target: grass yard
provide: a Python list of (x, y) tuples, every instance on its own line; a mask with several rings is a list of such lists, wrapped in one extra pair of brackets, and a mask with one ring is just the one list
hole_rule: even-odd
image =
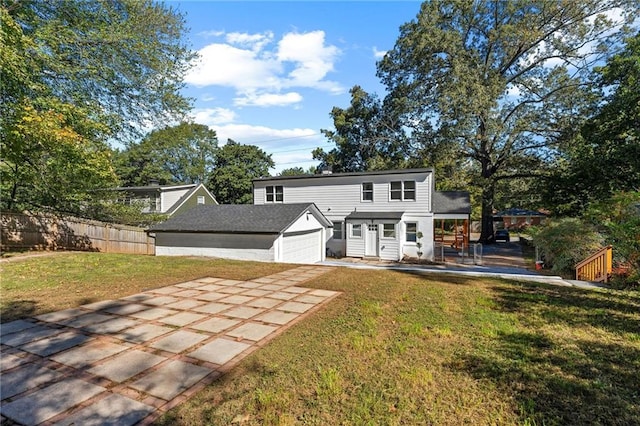
[(235, 279), (249, 279), (284, 271), (292, 266), (272, 263), (254, 263), (225, 260), (214, 260), (199, 258), (163, 257), (94, 253), (54, 253), (50, 256), (17, 259), (0, 264), (1, 283), (0, 304), (0, 321), (6, 322), (21, 318), (69, 308), (102, 300), (115, 299), (150, 289), (208, 276)]
[[(627, 425), (640, 424), (640, 292), (592, 291), (487, 279), (473, 279), (383, 271), (367, 271), (340, 268), (303, 285), (344, 292), (311, 318), (298, 324), (244, 360), (228, 374), (158, 420), (157, 425), (241, 424), (245, 425), (332, 424), (498, 424), (541, 425), (594, 424)], [(63, 309), (83, 299), (78, 295), (59, 299), (64, 305), (57, 306), (39, 296), (43, 290), (52, 295), (64, 291), (90, 294), (89, 299), (113, 298), (155, 286), (206, 275), (241, 278), (266, 275), (288, 267), (283, 265), (90, 254), (51, 257), (4, 264), (2, 275), (3, 322), (6, 306), (21, 300), (34, 300), (36, 309)]]

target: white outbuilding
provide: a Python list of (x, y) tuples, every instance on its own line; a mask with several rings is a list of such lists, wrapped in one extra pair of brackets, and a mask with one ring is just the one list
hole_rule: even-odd
[(155, 237), (155, 254), (166, 256), (205, 256), (244, 260), (252, 260), (291, 263), (315, 263), (325, 260), (327, 232), (333, 225), (318, 209), (313, 203), (296, 204), (250, 205), (204, 205), (196, 207), (150, 228), (148, 232)]

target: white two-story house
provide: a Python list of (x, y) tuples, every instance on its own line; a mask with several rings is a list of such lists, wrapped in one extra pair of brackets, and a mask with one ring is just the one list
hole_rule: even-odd
[[(434, 220), (444, 215), (449, 218), (455, 215), (468, 219), (470, 210), (468, 193), (465, 197), (456, 197), (455, 205), (449, 205), (452, 197), (434, 195), (434, 174), (432, 168), (295, 176), (264, 177), (253, 181), (253, 197), (255, 205), (286, 203), (314, 203), (326, 218), (333, 223), (333, 229), (328, 231), (326, 247), (329, 254), (352, 257), (372, 257), (384, 260), (401, 260), (406, 257), (434, 259)], [(434, 199), (447, 201), (444, 206), (434, 206)]]

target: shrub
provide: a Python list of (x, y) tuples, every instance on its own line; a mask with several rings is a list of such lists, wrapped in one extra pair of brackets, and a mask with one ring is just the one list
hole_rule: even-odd
[(602, 234), (597, 231), (594, 226), (574, 218), (561, 218), (563, 219), (547, 220), (544, 225), (530, 228), (530, 232), (533, 236), (534, 244), (540, 249), (547, 267), (551, 267), (552, 271), (567, 276), (573, 276), (577, 263), (603, 247), (605, 240)]
[(592, 204), (585, 215), (585, 219), (605, 235), (606, 243), (613, 245), (614, 263), (624, 267), (627, 271), (623, 276), (619, 277), (621, 281), (631, 285), (640, 286), (640, 192), (622, 192), (614, 194), (611, 198)]

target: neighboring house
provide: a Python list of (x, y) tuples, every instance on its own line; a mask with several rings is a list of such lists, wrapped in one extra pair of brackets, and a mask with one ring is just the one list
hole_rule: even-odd
[[(460, 194), (456, 193), (435, 193), (433, 169), (407, 169), (401, 170), (295, 176), (266, 177), (253, 180), (254, 205), (275, 205), (293, 203), (314, 203), (318, 208), (333, 224), (327, 236), (327, 247), (330, 254), (343, 255), (351, 257), (372, 257), (387, 260), (400, 260), (406, 257), (417, 257), (420, 250), (424, 259), (433, 259), (434, 249), (434, 220), (442, 217), (465, 220), (469, 219), (470, 207), (467, 194), (466, 198), (441, 196), (435, 194)], [(417, 242), (423, 246), (418, 249)]]
[(207, 256), (245, 260), (271, 261), (290, 263), (313, 263), (325, 260), (325, 244), (331, 224), (313, 203), (298, 204), (254, 205), (219, 205), (199, 206), (151, 227), (148, 232), (155, 236), (155, 245), (156, 255), (193, 256)]
[(538, 211), (516, 208), (512, 208), (501, 211), (494, 214), (494, 222), (503, 222), (503, 227), (507, 229), (520, 229), (541, 224), (543, 220), (547, 217), (547, 215)]
[(113, 189), (120, 193), (118, 201), (124, 204), (130, 205), (138, 203), (142, 206), (142, 213), (162, 213), (171, 216), (188, 210), (198, 205), (205, 205), (218, 204), (215, 198), (207, 189), (203, 184), (171, 185), (163, 186), (152, 183), (146, 186), (130, 187), (120, 187)]

